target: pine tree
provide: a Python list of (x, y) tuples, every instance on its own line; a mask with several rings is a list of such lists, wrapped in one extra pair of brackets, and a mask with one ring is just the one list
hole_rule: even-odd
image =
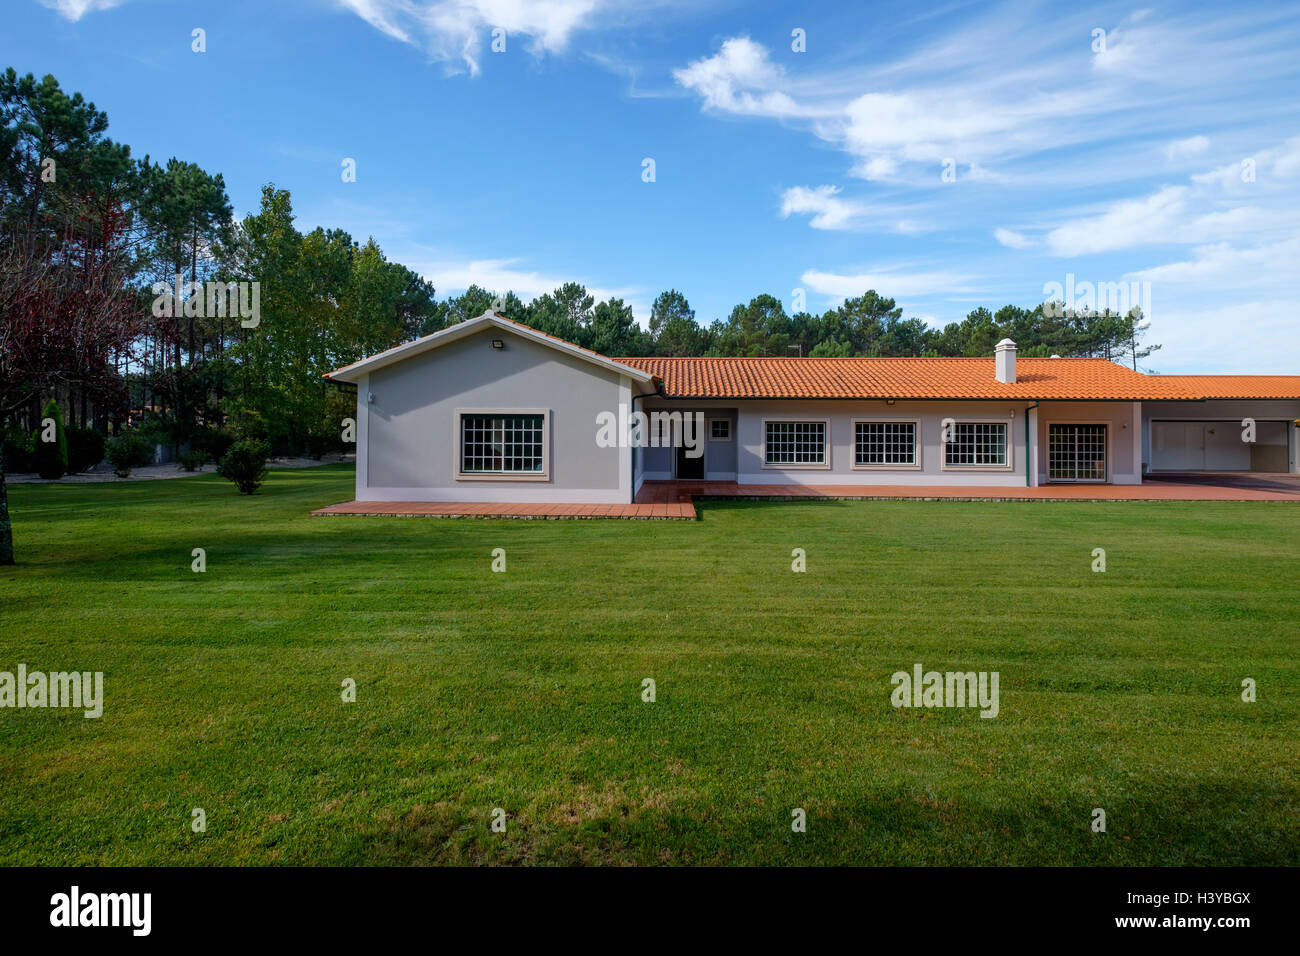
[[(67, 471), (68, 458), (66, 437), (60, 409), (56, 401), (52, 400), (46, 404), (41, 417), (41, 425), (37, 428), (35, 436), (34, 453), (38, 472), (42, 478), (53, 480), (62, 477)], [(48, 422), (53, 420), (52, 431)]]

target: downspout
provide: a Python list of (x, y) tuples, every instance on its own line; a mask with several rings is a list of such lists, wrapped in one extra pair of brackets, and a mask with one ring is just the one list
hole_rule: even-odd
[[(636, 399), (663, 395), (663, 383), (661, 379), (654, 379), (655, 391), (638, 395), (633, 395), (631, 399), (631, 412), (636, 413)], [(635, 503), (636, 487), (636, 470), (634, 466), (632, 474), (632, 503)], [(642, 468), (644, 472), (644, 461), (641, 461)], [(633, 448), (633, 455), (635, 456), (637, 450)]]
[(1026, 488), (1031, 486), (1030, 433), (1030, 418), (1028, 412), (1039, 407), (1040, 402), (1036, 401), (1032, 405), (1028, 406), (1025, 410), (1026, 466)]
[(641, 398), (663, 395), (663, 383), (659, 380), (655, 380), (656, 390), (651, 392), (632, 396), (631, 411), (635, 412), (636, 399)]

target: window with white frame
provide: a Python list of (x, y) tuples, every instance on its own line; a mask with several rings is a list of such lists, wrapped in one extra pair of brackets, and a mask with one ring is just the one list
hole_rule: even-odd
[(462, 413), (461, 418), (460, 472), (467, 475), (540, 475), (544, 473), (545, 416), (541, 414), (488, 414)]
[(769, 465), (824, 465), (826, 461), (826, 423), (822, 421), (767, 421), (765, 425), (765, 463)]
[(729, 419), (711, 419), (709, 424), (711, 440), (718, 441), (731, 441), (731, 423)]
[(860, 421), (855, 423), (855, 464), (859, 466), (907, 466), (916, 464), (916, 422), (874, 422)]
[(946, 464), (950, 466), (1005, 466), (1007, 462), (1007, 423), (985, 422), (953, 422), (951, 439), (946, 446)]

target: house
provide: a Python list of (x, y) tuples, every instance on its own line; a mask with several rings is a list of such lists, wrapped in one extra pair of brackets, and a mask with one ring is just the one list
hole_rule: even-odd
[(609, 358), (489, 312), (339, 369), (326, 378), (357, 385), (357, 501), (631, 503), (645, 480), (689, 479), (757, 484), (1032, 486), (1050, 482), (1140, 484), (1146, 472), (1297, 472), (1300, 376), (1199, 376), (1143, 374), (1103, 359), (1017, 357), (1015, 342), (1000, 341), (992, 358)]

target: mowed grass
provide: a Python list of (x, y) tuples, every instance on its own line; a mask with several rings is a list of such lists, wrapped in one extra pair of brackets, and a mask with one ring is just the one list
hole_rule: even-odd
[[(0, 570), (0, 669), (104, 671), (106, 704), (99, 720), (59, 710), (0, 710), (0, 862), (7, 864), (1294, 864), (1300, 861), (1299, 507), (1283, 503), (1003, 503), (911, 502), (704, 503), (699, 522), (511, 521), (308, 517), (310, 509), (352, 497), (348, 467), (277, 471), (252, 499), (214, 476), (127, 484), (10, 487), (20, 566)], [(889, 675), (919, 662), (927, 669), (1000, 672), (1001, 715), (983, 720), (976, 709), (893, 709)], [(807, 573), (791, 573), (791, 549), (807, 550)], [(191, 549), (206, 549), (207, 573), (191, 571)], [(792, 809), (807, 811), (807, 833), (791, 832)], [(1241, 701), (1245, 677), (1258, 681), (1258, 702)], [(492, 549), (505, 548), (507, 572), (491, 572)], [(191, 809), (206, 811), (207, 832), (191, 832)], [(1107, 832), (1091, 832), (1093, 808), (1106, 810)], [(357, 681), (357, 702), (341, 701), (344, 678)], [(1106, 549), (1107, 572), (1090, 571), (1096, 547)], [(642, 679), (656, 680), (657, 701), (642, 702)], [(508, 814), (505, 834), (490, 829), (496, 807)]]

